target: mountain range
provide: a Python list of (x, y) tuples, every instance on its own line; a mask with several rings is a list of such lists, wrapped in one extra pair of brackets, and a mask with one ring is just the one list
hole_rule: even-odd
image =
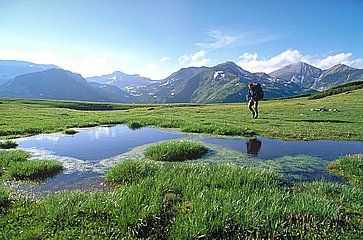
[(347, 82), (363, 80), (363, 69), (357, 69), (341, 64), (336, 65), (328, 69), (323, 70), (302, 62), (289, 65), (268, 74), (263, 72), (252, 73), (243, 69), (232, 62), (227, 62), (211, 67), (195, 67), (183, 68), (162, 80), (153, 80), (136, 74), (130, 75), (117, 71), (107, 75), (85, 78), (80, 75), (60, 68), (54, 65), (44, 65), (27, 62), (0, 60), (0, 97), (32, 98), (45, 99), (57, 99), (87, 101), (119, 102), (130, 103), (179, 103), (183, 102), (202, 103), (233, 102), (242, 102), (247, 91), (247, 83), (252, 82), (262, 83), (266, 98), (280, 98), (310, 93), (336, 86)]
[(281, 79), (288, 82), (293, 82), (297, 84), (302, 87), (315, 89), (318, 90), (323, 90), (349, 82), (363, 80), (363, 69), (359, 69), (353, 68), (343, 64), (338, 64), (328, 69), (324, 70), (315, 67), (304, 62), (300, 62), (300, 63), (288, 65), (269, 74), (272, 77)]

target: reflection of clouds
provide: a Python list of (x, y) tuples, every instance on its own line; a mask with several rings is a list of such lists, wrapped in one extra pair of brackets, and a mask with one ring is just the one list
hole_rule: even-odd
[(64, 170), (63, 173), (68, 174), (75, 172), (82, 172), (91, 171), (101, 173), (105, 172), (105, 167), (97, 163), (93, 164), (89, 162), (75, 158), (59, 156), (53, 155), (55, 154), (51, 151), (46, 150), (42, 150), (35, 148), (20, 148), (22, 149), (29, 152), (31, 155), (31, 159), (46, 159), (53, 160), (61, 162)]
[(108, 136), (110, 132), (110, 128), (108, 127), (102, 127), (101, 132), (102, 130), (102, 134), (107, 136), (107, 134)]
[(65, 135), (61, 134), (62, 133), (56, 133), (54, 134), (44, 134), (28, 137), (24, 138), (14, 139), (17, 143), (21, 143), (26, 141), (33, 140), (38, 141), (47, 140), (55, 142), (58, 142), (61, 137)]
[(95, 131), (94, 135), (94, 139), (99, 139), (100, 137), (100, 132), (99, 131)]
[(100, 139), (100, 137), (102, 137), (109, 136), (111, 132), (111, 135), (113, 134), (114, 130), (111, 130), (110, 132), (110, 128), (108, 127), (98, 127), (94, 129), (95, 130), (88, 133), (88, 134), (91, 138), (92, 140), (96, 139)]

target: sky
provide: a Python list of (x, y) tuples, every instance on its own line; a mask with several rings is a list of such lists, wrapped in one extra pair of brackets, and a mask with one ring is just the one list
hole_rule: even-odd
[(270, 72), (289, 64), (303, 61), (324, 69), (339, 63), (343, 63), (358, 68), (363, 68), (363, 0), (297, 0), (275, 1), (253, 0), (249, 1), (237, 0), (121, 0), (115, 1), (71, 0), (0, 0), (0, 60), (21, 60), (44, 64), (54, 64), (62, 68), (79, 73), (86, 77), (108, 74), (114, 71), (121, 71), (128, 74), (137, 74), (154, 79), (162, 79), (183, 67), (196, 66), (213, 66), (226, 61), (233, 61), (246, 70), (253, 72)]

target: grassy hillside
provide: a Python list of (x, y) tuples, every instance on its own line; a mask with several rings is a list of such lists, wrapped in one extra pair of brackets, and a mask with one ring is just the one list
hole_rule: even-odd
[(355, 82), (351, 82), (335, 87), (311, 95), (308, 99), (316, 99), (323, 98), (327, 96), (335, 95), (337, 94), (344, 93), (358, 89), (362, 89), (363, 87), (363, 81), (357, 81)]
[[(363, 140), (363, 89), (353, 90), (350, 94), (340, 94), (310, 101), (306, 97), (290, 99), (264, 101), (260, 102), (260, 118), (255, 120), (251, 118), (251, 114), (248, 110), (245, 103), (233, 104), (192, 105), (188, 104), (168, 105), (132, 105), (96, 103), (28, 100), (0, 99), (0, 139), (36, 134), (44, 132), (62, 131), (74, 127), (82, 127), (116, 123), (138, 123), (142, 125), (151, 125), (169, 128), (179, 128), (186, 132), (200, 132), (224, 135), (244, 135), (254, 133), (262, 136), (287, 139), (302, 139), (306, 140), (321, 139)], [(99, 110), (115, 110), (113, 111), (97, 111)]]

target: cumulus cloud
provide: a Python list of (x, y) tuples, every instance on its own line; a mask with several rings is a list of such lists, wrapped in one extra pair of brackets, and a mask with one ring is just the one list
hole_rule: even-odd
[(162, 65), (154, 63), (150, 63), (148, 64), (147, 64), (138, 71), (138, 72), (142, 77), (146, 77), (150, 78), (154, 80), (158, 80), (163, 79), (170, 75), (178, 69), (172, 69), (166, 68)]
[(245, 53), (238, 58), (237, 65), (238, 65), (247, 70), (253, 72), (271, 72), (290, 64), (301, 62), (305, 62), (312, 65), (320, 68), (325, 69), (329, 68), (337, 64), (342, 63), (350, 66), (359, 68), (363, 68), (363, 59), (359, 58), (355, 59), (352, 59), (352, 53), (341, 53), (333, 55), (322, 57), (315, 57), (307, 55), (303, 55), (300, 51), (291, 49), (289, 49), (275, 56), (268, 59), (258, 59), (257, 53)]
[(205, 56), (207, 52), (202, 50), (193, 54), (180, 56), (178, 59), (178, 62), (183, 66), (188, 67), (192, 66), (197, 67), (205, 66), (210, 60), (210, 59), (205, 57)]
[(171, 58), (167, 56), (164, 56), (160, 58), (160, 62), (166, 62), (171, 60)]
[(127, 59), (121, 56), (109, 53), (88, 53), (75, 57), (65, 57), (51, 50), (33, 51), (26, 51), (6, 50), (0, 49), (0, 59), (9, 60), (17, 60), (28, 61), (33, 62), (39, 64), (52, 64), (56, 65), (61, 68), (74, 72), (81, 73), (83, 77), (88, 77), (100, 75), (113, 72), (113, 71), (118, 70), (119, 66), (123, 66)]
[(0, 59), (7, 60), (19, 60), (28, 61), (40, 64), (45, 64), (54, 63), (56, 60), (56, 56), (55, 52), (51, 50), (33, 51), (26, 51), (28, 52), (19, 51), (11, 49), (0, 49)]

